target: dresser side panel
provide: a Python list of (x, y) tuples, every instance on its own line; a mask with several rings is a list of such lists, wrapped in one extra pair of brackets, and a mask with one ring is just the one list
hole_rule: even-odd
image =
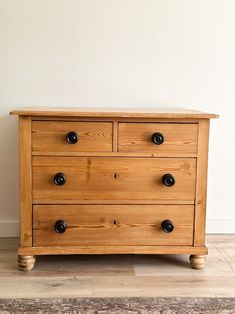
[(205, 246), (205, 239), (206, 217), (206, 212), (207, 190), (207, 179), (208, 157), (208, 152), (209, 132), (209, 128), (210, 120), (206, 119), (202, 119), (199, 121), (198, 132), (198, 155), (197, 162), (196, 185), (196, 189), (195, 212), (195, 217), (194, 240), (194, 246)]
[(27, 116), (19, 116), (19, 135), (20, 173), (20, 247), (32, 247), (32, 168), (31, 145), (31, 117)]

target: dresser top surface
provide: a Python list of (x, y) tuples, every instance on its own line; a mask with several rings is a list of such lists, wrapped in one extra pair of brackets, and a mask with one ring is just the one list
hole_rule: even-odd
[(174, 118), (199, 119), (204, 118), (208, 119), (212, 118), (216, 118), (220, 117), (216, 114), (213, 114), (200, 111), (193, 110), (181, 108), (176, 108), (166, 109), (162, 108), (150, 109), (120, 108), (102, 108), (62, 107), (39, 107), (36, 106), (32, 107), (27, 107), (14, 110), (9, 113), (12, 115), (37, 116), (47, 116), (70, 117), (99, 117), (132, 118)]

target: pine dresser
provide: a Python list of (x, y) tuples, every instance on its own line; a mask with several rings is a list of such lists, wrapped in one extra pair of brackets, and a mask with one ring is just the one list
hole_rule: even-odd
[(11, 114), (19, 116), (20, 174), (20, 245), (18, 251), (18, 259), (19, 269), (26, 271), (33, 269), (36, 255), (64, 254), (189, 254), (192, 268), (203, 269), (207, 252), (205, 243), (206, 201), (209, 120), (218, 115), (191, 110), (179, 109), (159, 110), (144, 110), (77, 108), (56, 108), (30, 107), (12, 111)]

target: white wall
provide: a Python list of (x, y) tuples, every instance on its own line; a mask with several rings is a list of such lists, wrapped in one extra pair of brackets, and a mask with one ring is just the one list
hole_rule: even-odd
[(0, 0), (0, 193), (0, 235), (4, 236), (15, 235), (18, 221), (18, 183), (17, 118), (8, 116), (9, 111), (18, 107), (33, 105), (62, 106), (151, 107), (179, 106), (198, 109), (220, 114), (220, 120), (212, 120), (209, 165), (208, 212), (208, 232), (235, 232), (235, 151), (234, 147), (235, 133), (235, 0), (229, 0)]

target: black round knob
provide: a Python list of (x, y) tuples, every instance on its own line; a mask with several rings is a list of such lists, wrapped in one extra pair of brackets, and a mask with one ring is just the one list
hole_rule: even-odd
[(152, 134), (152, 139), (153, 143), (157, 145), (161, 145), (164, 141), (164, 137), (161, 133), (157, 132)]
[(165, 186), (170, 187), (174, 185), (175, 184), (175, 180), (173, 176), (174, 175), (169, 174), (165, 174), (162, 178), (162, 181)]
[(66, 136), (66, 141), (70, 144), (76, 144), (78, 141), (78, 136), (77, 132), (73, 131), (69, 132)]
[(57, 173), (54, 177), (54, 183), (59, 186), (61, 186), (65, 184), (66, 182), (66, 177), (64, 173)]
[(58, 220), (57, 222), (56, 220), (55, 227), (55, 231), (58, 233), (63, 233), (65, 232), (67, 228), (67, 224), (66, 221), (62, 220)]
[(173, 231), (174, 229), (174, 225), (172, 221), (170, 220), (164, 220), (161, 225), (162, 229), (165, 233), (169, 233)]

